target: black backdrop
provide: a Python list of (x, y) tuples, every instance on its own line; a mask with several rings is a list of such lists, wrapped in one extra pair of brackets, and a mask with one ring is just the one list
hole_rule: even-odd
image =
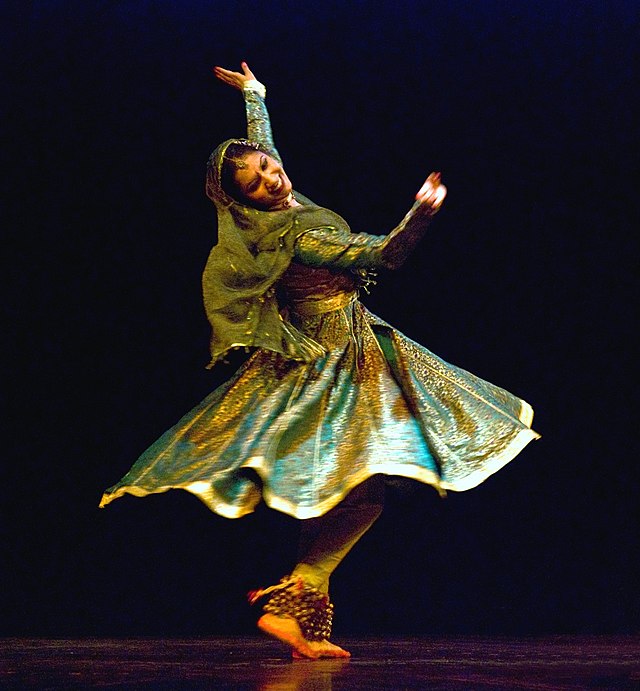
[(536, 427), (544, 437), (478, 489), (441, 500), (425, 485), (390, 490), (386, 512), (334, 577), (338, 633), (446, 633), (637, 632), (637, 470), (632, 300), (638, 214), (634, 211), (637, 123), (633, 118), (639, 23), (635, 2), (241, 2), (49, 1), (2, 5), (3, 44), (8, 48), (3, 177), (8, 315), (2, 487), (2, 635), (183, 635), (240, 633), (251, 630), (254, 615), (242, 602), (244, 591), (276, 580), (294, 559), (296, 521), (266, 509), (236, 522), (221, 519), (185, 492), (119, 500), (103, 512), (96, 509), (102, 490), (119, 479), (142, 450), (229, 374), (231, 367), (207, 371), (208, 328), (200, 306), (199, 276), (215, 233), (213, 208), (203, 194), (204, 163), (217, 142), (245, 131), (242, 99), (211, 76), (212, 64), (235, 68), (245, 58), (269, 88), (268, 100), (278, 146), (297, 189), (348, 218), (354, 230), (384, 233), (400, 219), (429, 170), (441, 170), (450, 195), (428, 237), (400, 272), (384, 276), (365, 304), (437, 354), (525, 397), (536, 409)]

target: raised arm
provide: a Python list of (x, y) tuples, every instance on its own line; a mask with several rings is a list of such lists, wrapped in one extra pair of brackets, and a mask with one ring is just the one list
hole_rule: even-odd
[(440, 207), (446, 195), (446, 188), (442, 185), (439, 173), (431, 173), (416, 196), (416, 202), (400, 223), (387, 236), (378, 236), (361, 233), (350, 233), (329, 224), (325, 227), (315, 228), (301, 234), (295, 244), (295, 257), (298, 262), (311, 266), (339, 269), (364, 268), (376, 268), (397, 269), (403, 264), (423, 236), (431, 220)]
[(216, 77), (225, 83), (242, 92), (245, 102), (247, 122), (247, 138), (251, 141), (258, 143), (282, 164), (281, 158), (274, 144), (269, 116), (265, 103), (266, 87), (258, 81), (246, 62), (241, 63), (242, 72), (236, 72), (216, 66), (213, 71)]

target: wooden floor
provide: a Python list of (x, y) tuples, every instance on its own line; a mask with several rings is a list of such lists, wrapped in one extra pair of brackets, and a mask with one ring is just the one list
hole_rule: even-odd
[(507, 690), (529, 689), (554, 691), (594, 689), (640, 689), (640, 637), (557, 637), (521, 639), (475, 638), (438, 639), (434, 638), (355, 639), (335, 641), (352, 651), (351, 660), (292, 661), (278, 643), (266, 639), (249, 637), (176, 640), (137, 639), (133, 640), (95, 639), (70, 640), (0, 639), (0, 689), (215, 689), (281, 691), (370, 690), (374, 689)]

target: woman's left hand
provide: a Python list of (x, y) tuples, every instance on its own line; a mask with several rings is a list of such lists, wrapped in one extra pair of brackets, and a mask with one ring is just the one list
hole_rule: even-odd
[(250, 69), (247, 63), (243, 61), (241, 64), (242, 73), (224, 69), (218, 66), (213, 67), (213, 71), (216, 77), (225, 83), (241, 91), (243, 90), (245, 82), (257, 79)]
[(425, 182), (416, 195), (416, 200), (420, 203), (421, 207), (433, 213), (437, 212), (442, 204), (447, 194), (447, 190), (445, 186), (441, 184), (441, 177), (440, 173), (433, 172), (427, 178)]

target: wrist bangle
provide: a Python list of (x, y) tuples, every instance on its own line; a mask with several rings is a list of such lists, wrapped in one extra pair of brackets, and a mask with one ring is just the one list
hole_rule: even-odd
[(245, 81), (243, 85), (243, 91), (252, 91), (258, 94), (262, 98), (266, 98), (266, 87), (256, 79)]

